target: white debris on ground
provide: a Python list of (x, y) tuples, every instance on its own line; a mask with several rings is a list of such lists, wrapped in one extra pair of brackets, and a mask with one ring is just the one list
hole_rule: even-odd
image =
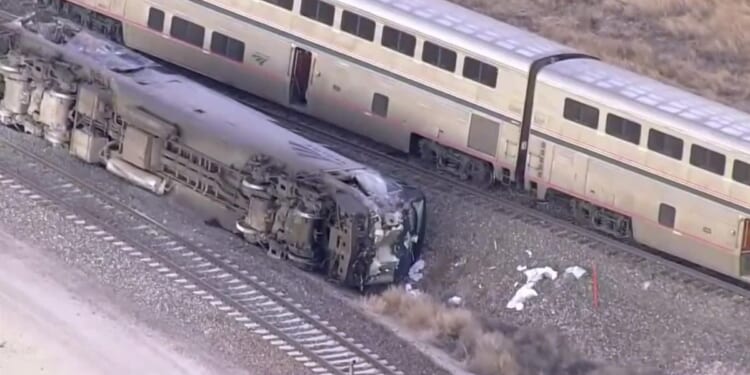
[[(523, 310), (525, 301), (533, 297), (539, 296), (534, 287), (538, 282), (545, 278), (553, 280), (557, 279), (558, 273), (550, 267), (541, 267), (529, 269), (527, 266), (519, 265), (516, 269), (526, 275), (527, 280), (525, 284), (518, 290), (507, 304), (505, 308), (514, 309), (518, 311)], [(579, 279), (588, 272), (580, 266), (572, 266), (565, 269), (565, 274), (569, 274), (578, 279)], [(520, 283), (516, 282), (513, 287), (517, 287)]]
[(411, 267), (409, 271), (409, 277), (412, 281), (416, 282), (420, 281), (423, 277), (423, 271), (425, 267), (425, 261), (421, 259), (420, 259), (414, 263)]
[(538, 296), (538, 293), (534, 289), (534, 285), (546, 277), (552, 280), (557, 279), (557, 272), (549, 267), (540, 267), (526, 270), (524, 272), (527, 278), (526, 282), (515, 294), (507, 304), (505, 308), (514, 309), (518, 311), (523, 310), (525, 301), (533, 297)]
[(405, 286), (405, 290), (409, 293), (413, 295), (417, 295), (421, 293), (418, 289), (414, 288), (410, 283), (406, 283)]
[(458, 296), (454, 296), (450, 298), (447, 300), (448, 304), (455, 306), (460, 306), (462, 302), (462, 298)]
[(529, 257), (532, 257), (533, 255), (531, 251), (529, 250), (525, 250), (525, 251)]
[(586, 270), (579, 266), (573, 266), (566, 268), (565, 273), (573, 275), (576, 279), (580, 279), (585, 273), (586, 275)]

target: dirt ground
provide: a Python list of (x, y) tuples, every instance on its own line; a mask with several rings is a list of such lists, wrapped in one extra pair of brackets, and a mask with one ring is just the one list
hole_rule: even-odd
[(195, 353), (190, 353), (182, 346), (137, 323), (105, 299), (89, 281), (56, 262), (37, 249), (16, 240), (0, 228), (0, 374), (60, 374), (194, 374), (240, 374), (237, 369), (224, 368)]
[(750, 2), (743, 0), (499, 0), (450, 0), (455, 3), (474, 9), (503, 21), (532, 31), (551, 39), (593, 54), (609, 62), (744, 110), (750, 110)]

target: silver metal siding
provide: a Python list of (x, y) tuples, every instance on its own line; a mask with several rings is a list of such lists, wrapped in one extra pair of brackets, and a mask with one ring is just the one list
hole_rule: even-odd
[(544, 69), (538, 80), (568, 92), (590, 98), (594, 101), (637, 116), (668, 129), (677, 134), (684, 134), (704, 141), (708, 145), (713, 145), (726, 150), (731, 150), (747, 153), (750, 142), (750, 115), (730, 107), (658, 81), (600, 61), (586, 59), (564, 61), (556, 63)]
[(404, 31), (409, 30), (424, 36), (428, 36), (431, 41), (444, 43), (446, 47), (465, 51), (478, 58), (502, 63), (524, 72), (528, 72), (531, 63), (546, 56), (579, 51), (532, 33), (443, 0), (337, 0), (332, 2), (388, 21), (389, 25), (400, 27)]

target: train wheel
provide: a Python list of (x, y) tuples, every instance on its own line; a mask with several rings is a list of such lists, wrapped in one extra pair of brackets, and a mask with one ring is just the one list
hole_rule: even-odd
[(418, 143), (418, 150), (420, 159), (423, 164), (433, 167), (437, 166), (437, 161), (438, 155), (434, 148), (432, 141), (425, 139), (420, 139)]
[(489, 164), (485, 162), (480, 160), (472, 159), (472, 160), (469, 166), (470, 170), (470, 177), (473, 184), (481, 188), (488, 188), (492, 183), (492, 168)]
[(590, 205), (586, 202), (582, 202), (572, 197), (571, 202), (571, 206), (572, 212), (575, 222), (581, 225), (590, 225), (592, 221), (592, 214)]

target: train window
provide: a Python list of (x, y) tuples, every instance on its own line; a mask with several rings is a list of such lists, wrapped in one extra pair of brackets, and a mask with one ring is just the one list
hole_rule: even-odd
[(203, 47), (205, 29), (201, 26), (176, 16), (173, 16), (171, 26), (170, 35), (175, 38), (182, 41), (199, 47)]
[(164, 28), (165, 13), (158, 9), (154, 8), (150, 8), (147, 23), (148, 28), (162, 32)]
[(367, 40), (372, 41), (374, 40), (375, 28), (375, 23), (373, 20), (363, 17), (351, 12), (344, 10), (342, 14), (341, 29), (346, 32), (360, 37)]
[(599, 114), (599, 110), (596, 108), (579, 102), (566, 97), (564, 107), (564, 118), (569, 120), (594, 129), (598, 129)]
[(292, 10), (293, 8), (294, 0), (263, 0), (263, 1), (280, 7), (288, 10)]
[(733, 165), (732, 178), (736, 181), (750, 186), (750, 164), (744, 162), (739, 160), (735, 160)]
[(695, 144), (694, 143), (691, 147), (690, 163), (694, 166), (720, 175), (724, 175), (726, 162), (726, 158), (723, 154), (716, 152)]
[(483, 84), (490, 87), (495, 88), (497, 83), (498, 69), (494, 66), (493, 66), (467, 56), (464, 61), (463, 74), (464, 77)]
[(387, 117), (389, 101), (389, 98), (386, 96), (378, 93), (374, 93), (371, 108), (371, 112), (379, 116), (383, 117)]
[(211, 52), (218, 54), (233, 60), (240, 62), (244, 61), (245, 44), (241, 41), (227, 36), (218, 32), (213, 32), (212, 34), (211, 47)]
[(414, 56), (416, 44), (416, 38), (412, 35), (384, 25), (382, 35), (381, 44), (386, 47), (394, 50), (409, 56)]
[(675, 208), (669, 205), (663, 203), (659, 205), (658, 220), (659, 224), (669, 228), (674, 228), (675, 222), (676, 212)]
[(452, 72), (455, 71), (457, 55), (455, 51), (439, 46), (428, 41), (425, 41), (423, 47), (422, 60), (427, 63)]
[(640, 144), (641, 130), (641, 125), (637, 123), (609, 113), (606, 120), (606, 125), (605, 132), (608, 134), (620, 139), (636, 144)]
[(330, 4), (320, 0), (302, 0), (301, 9), (301, 14), (306, 17), (316, 20), (327, 25), (332, 26), (334, 21), (335, 7)]
[(651, 150), (678, 160), (682, 160), (683, 150), (683, 139), (678, 138), (651, 128), (649, 131), (648, 142), (647, 146)]

